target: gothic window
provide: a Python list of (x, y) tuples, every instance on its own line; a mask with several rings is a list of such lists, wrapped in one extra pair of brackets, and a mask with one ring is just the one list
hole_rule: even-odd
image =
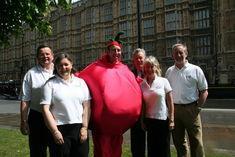
[(143, 23), (143, 35), (154, 35), (154, 19), (146, 19), (148, 20), (144, 20)]

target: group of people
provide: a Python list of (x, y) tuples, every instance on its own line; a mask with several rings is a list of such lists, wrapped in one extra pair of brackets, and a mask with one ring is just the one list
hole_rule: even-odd
[[(133, 72), (140, 83), (141, 90), (143, 95), (142, 114), (139, 119), (131, 129), (131, 151), (133, 157), (145, 157), (145, 149), (147, 144), (147, 157), (170, 157), (170, 132), (172, 132), (173, 142), (177, 152), (177, 157), (205, 157), (205, 154), (203, 146), (202, 133), (202, 127), (200, 115), (201, 107), (203, 107), (208, 95), (208, 84), (201, 68), (188, 62), (187, 58), (188, 54), (187, 46), (183, 44), (178, 43), (172, 46), (172, 56), (174, 61), (174, 65), (168, 68), (165, 74), (165, 78), (161, 76), (161, 69), (158, 60), (153, 56), (146, 56), (144, 49), (135, 49), (133, 56), (133, 63), (134, 67)], [(147, 133), (147, 141), (146, 138), (145, 130)]]
[(123, 135), (127, 130), (131, 128), (131, 151), (133, 157), (145, 157), (145, 150), (147, 145), (147, 157), (170, 157), (170, 136), (172, 130), (173, 141), (176, 148), (178, 157), (188, 157), (189, 153), (188, 142), (191, 150), (191, 157), (204, 157), (202, 137), (202, 127), (200, 117), (200, 110), (206, 100), (208, 94), (207, 91), (208, 85), (202, 70), (198, 66), (188, 63), (187, 57), (188, 53), (186, 45), (180, 44), (175, 44), (172, 48), (172, 54), (175, 64), (166, 71), (165, 77), (163, 77), (159, 62), (154, 56), (146, 56), (144, 49), (138, 48), (133, 53), (133, 67), (132, 71), (125, 65), (121, 62), (122, 48), (122, 44), (118, 41), (108, 41), (107, 49), (101, 58), (87, 66), (84, 70), (77, 72), (73, 67), (73, 59), (66, 53), (59, 53), (54, 55), (51, 49), (48, 45), (42, 45), (38, 47), (36, 55), (37, 61), (37, 65), (29, 70), (24, 77), (20, 96), (21, 100), (21, 123), (20, 127), (22, 134), (28, 135), (29, 139), (30, 157), (47, 157), (47, 147), (51, 157), (73, 157), (77, 156), (88, 157), (89, 149), (88, 129), (91, 130), (94, 147), (94, 157), (121, 157), (122, 151)]
[(54, 60), (54, 55), (51, 49), (48, 45), (42, 45), (38, 47), (36, 56), (38, 64), (27, 72), (23, 81), (21, 93), (21, 133), (29, 136), (30, 157), (43, 157), (47, 155), (47, 147), (49, 147), (50, 157), (82, 156), (86, 157), (89, 151), (88, 138), (88, 125), (90, 117), (90, 95), (89, 90), (84, 80), (74, 76), (73, 73), (76, 72), (73, 68), (73, 62), (71, 58), (68, 54), (62, 53), (57, 54), (56, 58)]

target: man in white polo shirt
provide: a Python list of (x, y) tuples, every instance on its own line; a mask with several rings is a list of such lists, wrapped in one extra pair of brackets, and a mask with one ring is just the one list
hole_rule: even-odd
[(42, 114), (42, 107), (39, 103), (41, 98), (41, 89), (45, 83), (49, 78), (53, 76), (54, 63), (52, 63), (53, 59), (53, 53), (51, 49), (48, 45), (44, 44), (37, 48), (36, 58), (38, 64), (30, 69), (25, 75), (23, 80), (21, 93), (20, 98), (21, 101), (20, 106), (21, 119), (20, 130), (23, 135), (28, 135), (29, 137), (30, 157), (47, 157), (47, 146), (49, 146), (49, 141), (50, 133), (45, 124)]
[(189, 63), (186, 58), (188, 55), (187, 47), (182, 44), (175, 44), (172, 48), (172, 54), (175, 64), (166, 70), (166, 78), (168, 79), (173, 90), (173, 98), (175, 106), (175, 128), (173, 132), (173, 141), (176, 148), (178, 157), (189, 157), (189, 152), (186, 137), (186, 131), (189, 139), (190, 147), (191, 157), (205, 157), (203, 146), (202, 135), (202, 127), (200, 115), (200, 111), (207, 98), (208, 94), (208, 85), (202, 69), (198, 66)]

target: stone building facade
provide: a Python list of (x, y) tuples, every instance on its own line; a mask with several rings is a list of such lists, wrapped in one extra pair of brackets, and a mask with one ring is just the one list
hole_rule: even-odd
[[(146, 50), (147, 54), (156, 56), (159, 60), (164, 71), (174, 63), (171, 57), (171, 48), (173, 44), (180, 42), (184, 43), (188, 46), (189, 54), (189, 61), (200, 66), (204, 71), (208, 80), (209, 84), (235, 84), (235, 0), (139, 0), (140, 4), (140, 22), (142, 47)], [(36, 31), (32, 31), (26, 25), (23, 37), (18, 38), (12, 37), (10, 48), (0, 48), (0, 81), (13, 80), (21, 80), (26, 71), (35, 64), (35, 52), (38, 45), (42, 43), (47, 42), (52, 48), (55, 53), (60, 52), (67, 52), (73, 55), (75, 66), (80, 70), (96, 59), (100, 57), (105, 50), (105, 44), (107, 40), (115, 35), (119, 30), (125, 33), (122, 38), (125, 42), (123, 49), (123, 61), (130, 65), (133, 50), (138, 47), (138, 27), (137, 0), (81, 0), (73, 4), (72, 11), (66, 12), (58, 9), (51, 13), (52, 36), (46, 37)]]

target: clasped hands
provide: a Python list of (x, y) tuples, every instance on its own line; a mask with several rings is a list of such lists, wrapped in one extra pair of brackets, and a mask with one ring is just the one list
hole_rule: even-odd
[[(59, 130), (57, 130), (53, 132), (53, 136), (55, 143), (60, 145), (65, 143), (64, 142), (63, 136)], [(80, 139), (80, 141), (81, 143), (87, 140), (88, 135), (88, 131), (86, 127), (82, 127), (80, 130), (80, 135), (79, 133)]]

